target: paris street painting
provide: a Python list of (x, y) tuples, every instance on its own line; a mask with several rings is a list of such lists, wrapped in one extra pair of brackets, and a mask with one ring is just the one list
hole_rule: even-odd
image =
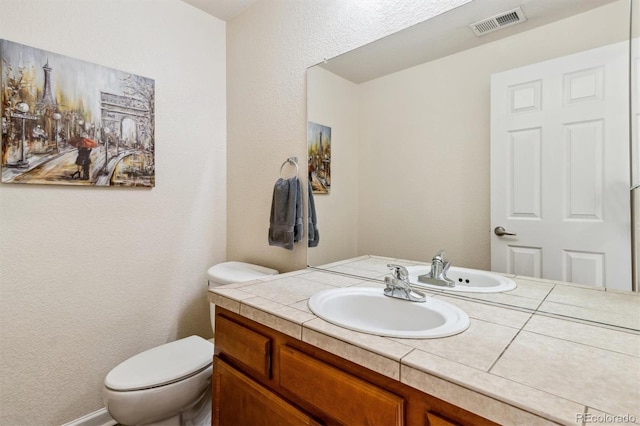
[(308, 122), (307, 131), (308, 164), (309, 174), (309, 180), (311, 183), (313, 194), (329, 194), (331, 186), (331, 127), (311, 122)]
[(1, 183), (151, 187), (155, 187), (155, 169), (154, 108), (155, 86), (154, 80), (9, 41), (0, 39), (1, 103), (2, 136)]

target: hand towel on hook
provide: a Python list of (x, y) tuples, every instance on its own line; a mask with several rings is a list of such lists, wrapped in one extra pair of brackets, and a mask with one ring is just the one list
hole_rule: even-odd
[(279, 178), (276, 182), (273, 192), (268, 239), (270, 245), (292, 250), (294, 242), (298, 242), (302, 237), (303, 230), (302, 219), (302, 200), (300, 184), (297, 177), (292, 177), (287, 179)]
[(308, 181), (308, 247), (314, 247), (318, 246), (320, 238), (319, 233), (317, 226), (317, 218), (314, 199), (312, 186), (311, 185), (311, 181)]

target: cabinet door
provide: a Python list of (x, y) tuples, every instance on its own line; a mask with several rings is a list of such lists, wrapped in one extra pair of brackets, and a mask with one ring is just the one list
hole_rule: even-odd
[(290, 425), (319, 425), (312, 418), (272, 392), (252, 380), (220, 359), (215, 356), (213, 374), (213, 403), (212, 426), (231, 426), (250, 425), (254, 426), (267, 425), (285, 426)]

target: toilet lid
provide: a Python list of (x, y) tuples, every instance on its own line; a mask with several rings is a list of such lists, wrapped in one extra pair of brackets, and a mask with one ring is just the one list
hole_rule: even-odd
[(214, 347), (212, 343), (198, 336), (191, 336), (182, 339), (149, 349), (124, 361), (109, 372), (105, 379), (105, 385), (112, 390), (121, 391), (128, 391), (145, 389), (175, 382), (187, 377), (209, 366), (212, 362)]

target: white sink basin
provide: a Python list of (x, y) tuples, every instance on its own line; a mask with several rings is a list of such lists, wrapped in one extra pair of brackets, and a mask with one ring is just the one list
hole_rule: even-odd
[(440, 286), (419, 282), (418, 276), (430, 272), (431, 268), (429, 265), (419, 266), (406, 267), (409, 273), (409, 282), (417, 287), (455, 292), (492, 293), (509, 291), (514, 289), (518, 286), (515, 281), (507, 277), (491, 272), (452, 266), (448, 269), (447, 277), (455, 282), (455, 287)]
[(312, 312), (321, 318), (336, 325), (361, 332), (389, 337), (410, 338), (433, 338), (450, 336), (464, 331), (470, 325), (469, 317), (462, 310), (451, 304), (428, 297), (425, 303), (413, 302), (385, 296), (382, 288), (352, 287), (325, 290), (316, 294), (310, 298), (308, 305)]

